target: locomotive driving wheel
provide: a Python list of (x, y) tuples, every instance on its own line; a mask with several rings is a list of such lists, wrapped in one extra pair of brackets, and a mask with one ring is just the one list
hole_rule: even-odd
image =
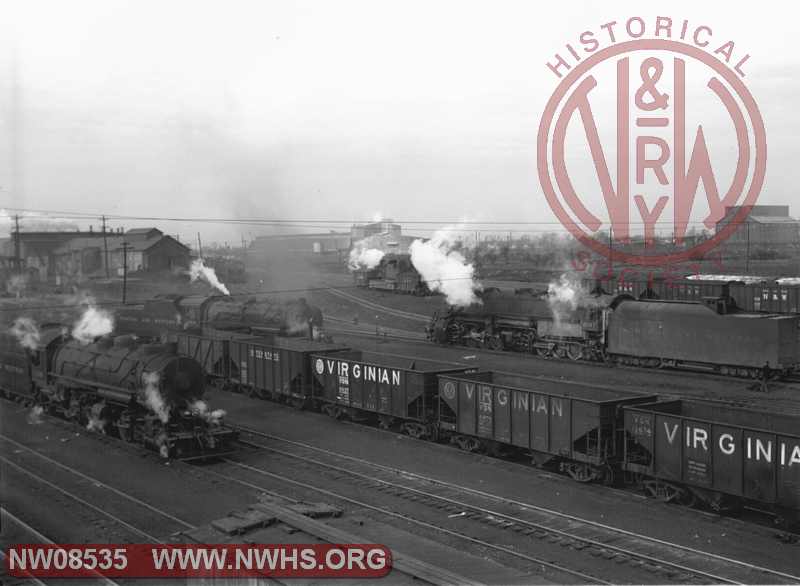
[(583, 348), (581, 344), (576, 342), (572, 342), (567, 345), (566, 350), (566, 354), (570, 359), (575, 361), (580, 360), (583, 356)]
[(490, 336), (487, 336), (486, 341), (487, 347), (492, 350), (498, 351), (503, 349), (503, 344), (502, 340), (499, 335), (494, 335)]

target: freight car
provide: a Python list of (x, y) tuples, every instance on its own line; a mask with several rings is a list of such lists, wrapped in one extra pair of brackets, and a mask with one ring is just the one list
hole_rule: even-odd
[(202, 400), (204, 388), (202, 368), (196, 361), (178, 355), (173, 344), (138, 344), (129, 336), (102, 338), (88, 346), (63, 334), (61, 326), (42, 330), (39, 345), (33, 350), (25, 350), (11, 334), (0, 332), (0, 387), (7, 394), (28, 401), (64, 418), (158, 451), (164, 456), (184, 459), (213, 456), (229, 451), (236, 433), (222, 424), (220, 413), (211, 412)]
[(227, 390), (243, 392), (251, 396), (287, 402), (298, 408), (308, 406), (312, 400), (312, 370), (311, 366), (312, 354), (320, 355), (349, 349), (345, 346), (318, 341), (272, 335), (252, 336), (206, 328), (201, 334), (178, 332), (169, 335), (169, 339), (175, 341), (179, 353), (192, 358), (200, 363), (209, 381), (213, 384)]
[[(372, 422), (422, 439), (451, 442), (462, 449), (527, 455), (535, 465), (556, 469), (581, 482), (599, 481), (617, 484), (631, 480), (655, 497), (671, 500), (711, 487), (704, 500), (716, 507), (713, 492), (746, 498), (766, 507), (772, 507), (794, 523), (800, 521), (800, 511), (795, 484), (795, 501), (786, 497), (800, 470), (800, 448), (795, 419), (781, 414), (761, 413), (757, 419), (745, 419), (733, 407), (676, 407), (690, 402), (657, 403), (662, 397), (552, 379), (496, 372), (481, 372), (466, 365), (439, 363), (419, 358), (356, 351), (306, 340), (250, 337), (228, 332), (204, 334), (178, 333), (178, 348), (195, 354), (209, 375), (217, 378), (222, 389), (243, 390), (255, 396), (317, 409), (334, 417)], [(732, 492), (717, 483), (725, 482), (720, 459), (703, 460), (690, 451), (707, 439), (703, 449), (720, 444), (723, 433), (730, 433), (738, 449), (763, 454), (791, 468), (789, 474), (781, 469), (773, 474), (775, 485), (765, 484), (759, 468), (748, 465), (728, 469), (740, 477), (741, 486), (763, 487)], [(716, 463), (709, 480), (697, 480), (698, 471), (710, 461)], [(671, 456), (660, 444), (685, 441), (690, 442)], [(697, 422), (712, 426), (696, 432)], [(672, 419), (684, 426), (675, 430)]]
[(354, 285), (360, 287), (376, 289), (399, 293), (425, 296), (433, 294), (426, 283), (412, 263), (410, 254), (402, 254), (388, 253), (383, 257), (378, 265), (372, 269), (360, 268), (353, 271)]
[(472, 451), (488, 446), (505, 446), (525, 451), (538, 466), (556, 466), (579, 482), (601, 481), (612, 483), (618, 467), (624, 436), (620, 406), (652, 402), (657, 397), (609, 390), (593, 386), (494, 372), (481, 372), (472, 374), (447, 374), (439, 376), (439, 432), (464, 449)]
[(750, 410), (699, 401), (676, 400), (623, 406), (626, 437), (622, 468), (652, 496), (667, 501), (693, 502), (697, 498), (719, 511), (739, 509), (747, 503), (771, 509), (779, 517), (796, 522), (800, 521), (800, 432), (796, 416)]
[(730, 296), (703, 298), (702, 302), (689, 302), (637, 299), (628, 294), (612, 296), (598, 291), (590, 294), (575, 292), (573, 304), (563, 304), (546, 293), (517, 290), (511, 293), (494, 290), (483, 294), (482, 304), (460, 309), (451, 307), (444, 316), (435, 315), (428, 329), (429, 338), (437, 343), (471, 345), (497, 350), (504, 349), (533, 352), (541, 355), (605, 361), (649, 367), (700, 368), (728, 375), (758, 377), (766, 367), (776, 374), (787, 374), (800, 367), (800, 346), (797, 333), (800, 326), (800, 315), (781, 315), (740, 311)]
[(290, 301), (280, 301), (252, 298), (240, 301), (228, 296), (181, 296), (167, 295), (148, 300), (138, 306), (125, 307), (117, 311), (116, 317), (117, 329), (120, 333), (128, 333), (150, 338), (161, 336), (165, 332), (192, 331), (196, 332), (205, 327), (237, 331), (245, 333), (260, 332), (270, 332), (288, 336), (324, 337), (322, 312), (319, 308), (310, 304), (303, 298)]
[(619, 275), (601, 279), (582, 279), (582, 285), (585, 290), (594, 290), (609, 294), (628, 294), (638, 299), (659, 299), (666, 300), (699, 301), (708, 297), (727, 297), (733, 300), (738, 308), (745, 311), (757, 312), (795, 314), (800, 313), (800, 279), (791, 277), (775, 278), (741, 275), (697, 275), (679, 276), (672, 278), (641, 278), (636, 275), (627, 275), (623, 272)]
[(323, 411), (336, 418), (347, 417), (356, 420), (374, 419), (384, 429), (398, 429), (415, 438), (435, 439), (437, 435), (438, 393), (438, 377), (445, 374), (456, 374), (474, 372), (474, 368), (450, 365), (423, 359), (415, 359), (355, 351), (324, 354), (313, 354), (312, 358), (314, 370), (313, 400)]

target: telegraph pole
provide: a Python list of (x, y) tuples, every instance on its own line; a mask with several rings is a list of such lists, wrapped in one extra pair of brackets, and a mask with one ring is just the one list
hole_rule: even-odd
[(123, 256), (123, 279), (122, 302), (123, 306), (126, 302), (127, 276), (127, 251), (130, 244), (126, 242), (122, 242)]
[(199, 231), (197, 234), (198, 251), (198, 255), (201, 260), (202, 260), (203, 256), (202, 252), (201, 239)]
[(19, 215), (15, 215), (15, 222), (14, 243), (15, 261), (14, 259), (15, 266), (15, 270), (17, 274), (21, 274), (21, 262), (20, 243), (19, 220)]
[(108, 248), (106, 230), (106, 219), (104, 215), (102, 217), (102, 227), (104, 247), (104, 262), (106, 275), (107, 279), (110, 278), (109, 266), (108, 257)]

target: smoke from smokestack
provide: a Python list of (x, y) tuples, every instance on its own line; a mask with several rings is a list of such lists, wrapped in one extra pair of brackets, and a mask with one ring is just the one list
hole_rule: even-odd
[(203, 280), (215, 289), (221, 292), (225, 295), (230, 295), (230, 292), (226, 286), (220, 282), (213, 268), (206, 267), (202, 259), (198, 258), (192, 262), (189, 273), (191, 281), (193, 282), (199, 279)]
[(212, 425), (219, 425), (222, 419), (227, 413), (222, 409), (217, 409), (210, 411), (208, 410), (208, 406), (206, 402), (202, 400), (198, 400), (190, 404), (189, 408), (191, 413), (204, 419), (208, 423)]
[(560, 324), (565, 318), (569, 318), (575, 311), (585, 296), (585, 293), (579, 282), (565, 273), (561, 275), (557, 282), (551, 282), (548, 286), (548, 291), (547, 302), (553, 314), (556, 324)]
[(23, 317), (17, 317), (9, 331), (13, 334), (22, 347), (29, 350), (34, 351), (38, 348), (41, 336), (38, 328), (36, 324), (31, 318)]
[(71, 333), (73, 338), (85, 345), (91, 343), (98, 337), (110, 334), (114, 328), (114, 319), (111, 313), (107, 311), (97, 307), (94, 298), (90, 297), (86, 297), (82, 302), (87, 306), (80, 318), (75, 323)]
[(159, 381), (159, 374), (156, 372), (148, 373), (146, 372), (142, 374), (142, 380), (145, 386), (144, 390), (145, 398), (145, 404), (159, 419), (162, 423), (166, 424), (169, 420), (170, 413), (167, 405), (158, 387)]
[(378, 266), (385, 253), (380, 249), (369, 248), (367, 239), (365, 238), (355, 243), (349, 255), (348, 268), (352, 271), (356, 270), (360, 268), (372, 269)]
[(458, 251), (452, 250), (455, 239), (453, 235), (453, 228), (447, 227), (436, 232), (429, 241), (415, 240), (409, 248), (412, 263), (432, 291), (441, 291), (449, 304), (459, 306), (466, 306), (479, 301), (475, 293), (481, 289), (481, 285), (474, 280), (474, 266), (467, 263), (464, 257)]

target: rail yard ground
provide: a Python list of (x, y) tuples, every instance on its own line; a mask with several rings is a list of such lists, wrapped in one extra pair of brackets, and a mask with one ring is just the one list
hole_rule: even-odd
[[(30, 406), (0, 400), (0, 465), (5, 511), (55, 542), (192, 540), (219, 519), (258, 503), (282, 507), (315, 502), (344, 511), (342, 516), (317, 520), (316, 534), (304, 521), (290, 530), (286, 518), (257, 536), (262, 541), (328, 540), (339, 534), (387, 544), (409, 563), (388, 578), (389, 583), (431, 582), (522, 583), (797, 583), (797, 543), (759, 511), (748, 510), (739, 518), (720, 516), (713, 512), (657, 502), (631, 490), (576, 482), (555, 472), (535, 468), (528, 463), (463, 452), (450, 445), (416, 440), (399, 434), (213, 388), (204, 399), (227, 412), (226, 421), (240, 430), (242, 443), (235, 455), (200, 464), (161, 460), (158, 455), (50, 417), (30, 418)], [(411, 362), (422, 358), (489, 370), (513, 372), (559, 381), (573, 381), (632, 392), (707, 399), (749, 407), (800, 414), (800, 384), (790, 381), (771, 381), (765, 394), (753, 381), (702, 373), (610, 366), (474, 348), (436, 346), (423, 338), (430, 316), (444, 305), (441, 296), (417, 297), (353, 288), (348, 274), (327, 272), (270, 282), (270, 290), (288, 299), (303, 295), (324, 311), (326, 329), (338, 344)], [(40, 320), (69, 318), (74, 294), (3, 302), (4, 318), (13, 317), (16, 310), (38, 308)], [(267, 294), (263, 282), (252, 281), (230, 287), (236, 296)], [(172, 283), (150, 293), (197, 292), (196, 286)], [(113, 287), (92, 292), (100, 303), (117, 304)], [(24, 531), (18, 527), (3, 533), (4, 547)], [(151, 290), (137, 285), (132, 300), (143, 300)]]

